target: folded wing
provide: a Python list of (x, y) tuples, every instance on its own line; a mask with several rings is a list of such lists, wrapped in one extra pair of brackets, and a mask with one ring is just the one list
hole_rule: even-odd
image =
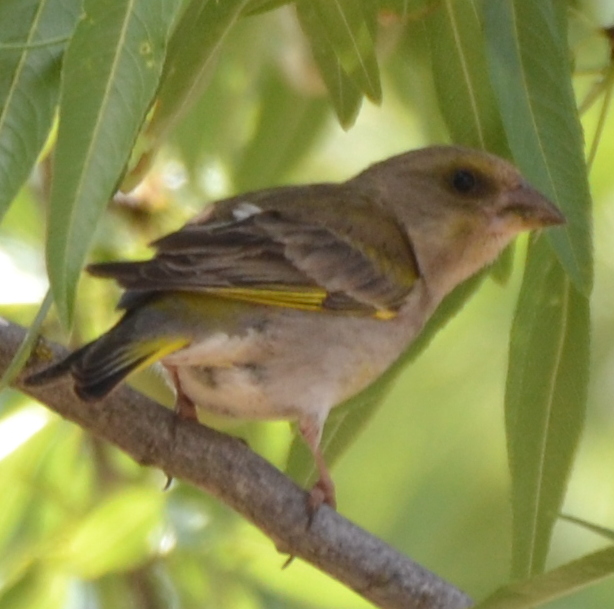
[(394, 315), (419, 275), (418, 266), (406, 234), (393, 218), (386, 214), (373, 200), (345, 185), (324, 184), (315, 186), (280, 188), (248, 194), (218, 202), (202, 217), (152, 244), (158, 253), (149, 261), (94, 264), (88, 269), (94, 275), (113, 278), (127, 290), (119, 307), (130, 308), (153, 293), (172, 291), (194, 291), (265, 304), (310, 310), (333, 310), (341, 313), (373, 315), (386, 318)]

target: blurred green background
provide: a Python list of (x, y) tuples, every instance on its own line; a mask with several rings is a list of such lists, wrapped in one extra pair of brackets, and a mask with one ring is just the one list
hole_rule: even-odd
[[(282, 572), (284, 560), (267, 538), (215, 500), (178, 481), (165, 493), (163, 473), (142, 467), (15, 391), (6, 391), (0, 395), (0, 608), (199, 607), (250, 609), (365, 608), (368, 603), (299, 560)], [(419, 14), (402, 22), (382, 15), (380, 42), (383, 100), (379, 107), (365, 102), (352, 128), (343, 132), (332, 112), (291, 9), (284, 8), (241, 20), (227, 37), (204, 95), (173, 132), (143, 183), (132, 193), (113, 202), (96, 238), (92, 261), (147, 256), (147, 242), (177, 227), (209, 201), (241, 191), (272, 185), (345, 179), (373, 162), (408, 149), (448, 140), (436, 103), (424, 49), (426, 45)], [(333, 469), (341, 513), (479, 599), (508, 578), (510, 554), (510, 511), (503, 410), (509, 330), (521, 279), (525, 241), (518, 242), (512, 276), (504, 286), (489, 278), (465, 307), (437, 336), (425, 352), (403, 372), (371, 422)], [(595, 286), (591, 301), (593, 320), (591, 378), (587, 423), (565, 502), (565, 513), (614, 529), (614, 176), (614, 120), (607, 121), (589, 178), (594, 199)], [(43, 161), (0, 225), (0, 315), (28, 325), (45, 293), (43, 196), (46, 166)], [(614, 12), (593, 2), (593, 17), (572, 16), (571, 47), (575, 54), (577, 95), (580, 100), (600, 81), (610, 59), (607, 41), (597, 30), (597, 19), (614, 19)], [(52, 315), (44, 329), (46, 335), (76, 346), (105, 330), (117, 316), (113, 310), (119, 291), (109, 283), (84, 277), (80, 285), (75, 329), (69, 340)], [(286, 423), (262, 423), (233, 430), (280, 467), (284, 466), (292, 436)], [(605, 545), (607, 541), (571, 523), (558, 523), (548, 565), (554, 566)], [(548, 606), (559, 609), (613, 606), (614, 581), (608, 581)], [(582, 118), (589, 149), (602, 107), (598, 101)], [(147, 388), (152, 380), (145, 374), (136, 384)], [(403, 63), (404, 52), (413, 55), (411, 64)]]

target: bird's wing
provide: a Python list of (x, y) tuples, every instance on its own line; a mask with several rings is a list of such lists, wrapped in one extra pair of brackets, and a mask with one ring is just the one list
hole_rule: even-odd
[(333, 310), (346, 313), (375, 315), (383, 318), (393, 316), (414, 284), (419, 272), (410, 241), (397, 222), (368, 197), (345, 186), (332, 184), (306, 187), (290, 187), (257, 192), (219, 202), (200, 218), (152, 244), (158, 252), (150, 261), (95, 264), (88, 268), (96, 276), (111, 277), (128, 290), (119, 305), (127, 309), (144, 294), (173, 290), (203, 292), (250, 302), (310, 310)]

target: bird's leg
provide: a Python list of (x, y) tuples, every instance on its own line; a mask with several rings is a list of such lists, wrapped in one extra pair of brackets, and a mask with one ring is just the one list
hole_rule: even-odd
[(165, 367), (170, 374), (172, 383), (175, 389), (176, 397), (174, 411), (180, 420), (198, 422), (197, 411), (194, 402), (183, 392), (176, 368), (168, 365)]
[(182, 391), (180, 386), (177, 386), (177, 392), (175, 406), (175, 412), (181, 420), (198, 422), (196, 407), (193, 401)]
[[(177, 418), (183, 421), (187, 421), (198, 422), (196, 407), (193, 401), (183, 392), (176, 368), (169, 366), (165, 366), (171, 378), (172, 383), (175, 389), (176, 396), (174, 410)], [(167, 477), (167, 480), (163, 490), (167, 490), (170, 486), (173, 480), (172, 476), (165, 472)], [(173, 425), (173, 436), (175, 433), (176, 418)]]
[(336, 510), (336, 504), (335, 487), (332, 479), (329, 473), (323, 456), (320, 450), (319, 445), (321, 433), (321, 424), (314, 418), (309, 417), (302, 419), (299, 423), (299, 428), (300, 432), (312, 454), (319, 473), (319, 478), (310, 492), (308, 506), (311, 518), (320, 506), (325, 503)]

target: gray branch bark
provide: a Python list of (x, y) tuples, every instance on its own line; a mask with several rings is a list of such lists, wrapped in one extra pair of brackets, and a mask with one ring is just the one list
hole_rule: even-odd
[[(317, 511), (309, 528), (306, 508), (307, 494), (278, 470), (253, 452), (241, 441), (201, 425), (178, 420), (172, 412), (126, 386), (121, 387), (106, 399), (96, 403), (82, 403), (72, 391), (69, 379), (44, 387), (30, 388), (23, 385), (24, 371), (14, 382), (14, 387), (35, 398), (55, 412), (124, 450), (140, 464), (158, 467), (169, 475), (190, 483), (217, 497), (242, 515), (269, 536), (279, 551), (300, 557), (354, 590), (379, 607), (389, 609), (461, 609), (471, 606), (472, 602), (464, 593), (354, 524), (327, 506), (323, 506)], [(0, 318), (0, 375), (6, 369), (25, 334), (25, 329)], [(26, 369), (31, 370), (67, 353), (63, 347), (41, 340)]]

